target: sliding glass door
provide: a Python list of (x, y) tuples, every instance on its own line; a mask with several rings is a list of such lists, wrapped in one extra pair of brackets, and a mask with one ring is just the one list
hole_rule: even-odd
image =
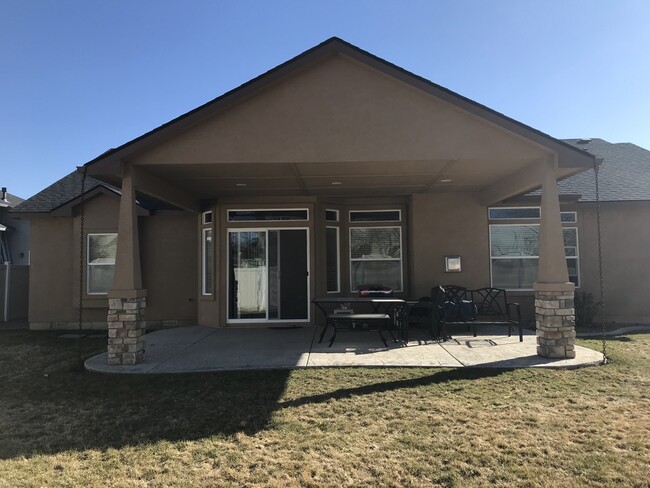
[(305, 321), (309, 319), (308, 237), (307, 229), (243, 229), (228, 231), (228, 250), (229, 254), (228, 275), (228, 320), (247, 322), (300, 320)]

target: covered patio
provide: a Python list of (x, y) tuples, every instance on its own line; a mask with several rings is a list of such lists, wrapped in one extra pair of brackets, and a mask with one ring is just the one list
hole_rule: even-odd
[(569, 359), (547, 359), (537, 355), (535, 333), (527, 330), (522, 343), (516, 336), (506, 337), (504, 327), (495, 326), (476, 337), (459, 329), (452, 340), (444, 342), (432, 342), (424, 333), (405, 344), (389, 341), (389, 347), (384, 347), (374, 334), (348, 335), (329, 348), (326, 341), (318, 343), (319, 327), (265, 328), (216, 328), (195, 326), (151, 332), (145, 336), (146, 354), (142, 362), (135, 365), (107, 365), (107, 352), (90, 358), (84, 363), (88, 370), (101, 373), (152, 374), (266, 369), (287, 369), (333, 367), (361, 367), (494, 368), (574, 368), (598, 365), (603, 361), (602, 353), (576, 345), (576, 357)]
[[(531, 355), (567, 360), (576, 357), (572, 284), (567, 269), (557, 180), (594, 167), (593, 156), (334, 38), (240, 87), (84, 165), (84, 173), (121, 189), (116, 229), (100, 230), (115, 242), (113, 279), (104, 296), (83, 297), (108, 307), (108, 363), (117, 366), (146, 362), (144, 336), (147, 320), (170, 321), (181, 307), (197, 324), (214, 327), (318, 325), (311, 298), (322, 296), (355, 296), (363, 284), (386, 284), (402, 299), (427, 296), (432, 286), (449, 281), (441, 264), (446, 255), (463, 256), (463, 269), (456, 284), (471, 288), (488, 287), (492, 276), (488, 208), (540, 187), (542, 192), (533, 256), (538, 262), (534, 278), (526, 288), (533, 295), (538, 344), (530, 337)], [(140, 216), (137, 203), (143, 198), (156, 199), (174, 210)], [(176, 232), (180, 219), (195, 232)], [(232, 332), (206, 330), (209, 338)], [(165, 269), (172, 263), (178, 271), (172, 278)], [(172, 281), (183, 278), (183, 285), (173, 286)], [(182, 251), (176, 235), (186, 241)], [(143, 226), (150, 230), (141, 240)]]

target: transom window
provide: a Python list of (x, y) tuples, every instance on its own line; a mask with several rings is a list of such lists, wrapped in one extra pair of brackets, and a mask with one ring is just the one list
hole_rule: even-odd
[(349, 213), (349, 222), (370, 222), (401, 221), (401, 210), (351, 210)]
[(531, 220), (535, 219), (539, 219), (541, 215), (541, 211), (540, 207), (493, 207), (488, 209), (489, 220), (508, 220), (527, 219)]
[(339, 210), (326, 209), (326, 221), (331, 222), (338, 222), (339, 220)]
[(351, 291), (358, 291), (362, 285), (377, 285), (391, 288), (396, 291), (401, 291), (403, 287), (402, 278), (402, 244), (401, 227), (350, 227), (350, 259)]
[(113, 285), (117, 239), (117, 233), (90, 233), (87, 238), (87, 293), (90, 295), (100, 295), (107, 294), (111, 289)]
[(228, 222), (258, 222), (281, 221), (305, 221), (309, 219), (309, 214), (308, 209), (266, 209), (262, 210), (228, 210)]

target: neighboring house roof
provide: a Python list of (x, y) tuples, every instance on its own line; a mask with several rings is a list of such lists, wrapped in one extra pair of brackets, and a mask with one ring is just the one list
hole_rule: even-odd
[[(11, 210), (11, 213), (48, 213), (73, 201), (81, 196), (82, 173), (78, 171), (74, 171), (35, 195), (21, 203)], [(136, 194), (137, 203), (143, 208), (150, 210), (176, 210), (176, 207), (142, 195)], [(103, 187), (119, 196), (121, 193), (121, 189), (112, 185), (100, 181), (87, 175), (84, 187), (84, 195), (87, 195), (97, 188)]]
[(6, 196), (6, 201), (0, 200), (0, 206), (5, 207), (13, 208), (14, 207), (20, 203), (24, 202), (26, 200), (23, 198), (18, 197), (15, 195), (10, 194), (12, 193), (7, 193)]
[[(12, 213), (46, 213), (80, 196), (81, 194), (81, 181), (82, 177), (81, 173), (77, 171), (73, 172), (62, 178), (40, 192), (31, 197), (12, 209)], [(91, 177), (87, 177), (84, 190), (89, 191), (99, 186), (103, 186), (113, 190), (120, 191)]]
[[(600, 201), (645, 201), (650, 200), (650, 151), (631, 143), (611, 143), (602, 139), (564, 139), (565, 142), (586, 151), (595, 156), (604, 159), (599, 169), (599, 193)], [(596, 201), (594, 171), (585, 171), (558, 182), (558, 190), (560, 194), (580, 194), (580, 202), (591, 202)], [(538, 196), (542, 193), (538, 191), (528, 194)]]

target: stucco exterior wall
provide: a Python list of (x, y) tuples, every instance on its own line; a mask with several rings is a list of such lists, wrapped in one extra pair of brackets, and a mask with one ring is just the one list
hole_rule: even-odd
[[(143, 285), (150, 291), (147, 303), (146, 318), (153, 325), (175, 325), (196, 322), (197, 269), (197, 236), (195, 215), (177, 215), (139, 216), (140, 241), (142, 252)], [(36, 217), (31, 220), (32, 237), (32, 264), (30, 268), (30, 287), (29, 322), (32, 329), (45, 329), (56, 328), (65, 329), (78, 327), (79, 313), (79, 254), (80, 218), (78, 214), (73, 217)], [(102, 195), (85, 202), (85, 233), (117, 232), (119, 197)], [(107, 297), (86, 294), (84, 289), (83, 316), (84, 328), (105, 328), (108, 305)]]
[(147, 296), (145, 316), (149, 325), (197, 324), (198, 272), (197, 268), (198, 252), (198, 234), (196, 216), (189, 214), (185, 215), (158, 215), (150, 217), (141, 217), (139, 226), (141, 253), (141, 262), (143, 286), (147, 291)]
[(29, 292), (30, 296), (28, 317), (31, 324), (42, 324), (54, 321), (66, 322), (75, 320), (75, 314), (72, 305), (72, 286), (73, 278), (71, 252), (73, 245), (73, 219), (68, 217), (40, 217), (31, 219), (31, 243), (32, 255), (30, 269)]
[[(490, 281), (489, 268), (488, 225), (485, 206), (478, 203), (478, 193), (425, 193), (413, 195), (411, 223), (413, 297), (428, 296), (433, 285), (453, 284), (471, 288), (489, 287)], [(444, 257), (449, 255), (460, 255), (462, 260), (462, 271), (458, 273), (445, 273), (444, 268)]]
[[(650, 281), (648, 277), (650, 269), (650, 202), (606, 202), (601, 204), (601, 219), (604, 278), (605, 282), (606, 320), (623, 324), (632, 323), (650, 323), (650, 305), (647, 300), (650, 295)], [(596, 204), (584, 203), (578, 206), (578, 220), (580, 247), (581, 287), (575, 291), (591, 293), (596, 301), (600, 301), (596, 215)]]

